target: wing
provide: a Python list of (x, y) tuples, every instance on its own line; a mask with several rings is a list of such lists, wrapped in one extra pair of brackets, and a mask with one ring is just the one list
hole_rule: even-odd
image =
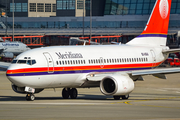
[(0, 62), (0, 69), (3, 70), (7, 70), (7, 69), (11, 63), (5, 62)]
[(176, 68), (165, 68), (167, 69), (161, 68), (155, 69), (145, 70), (133, 71), (121, 72), (117, 72), (101, 73), (92, 73), (88, 74), (86, 78), (88, 79), (86, 80), (93, 81), (101, 81), (104, 77), (113, 75), (117, 75), (117, 74), (121, 75), (123, 73), (124, 75), (124, 73), (128, 74), (131, 78), (135, 77), (141, 79), (139, 80), (143, 80), (141, 78), (141, 76), (148, 75), (152, 75), (159, 78), (163, 79), (167, 79), (166, 78), (165, 74), (169, 74), (178, 73), (180, 72), (180, 67)]

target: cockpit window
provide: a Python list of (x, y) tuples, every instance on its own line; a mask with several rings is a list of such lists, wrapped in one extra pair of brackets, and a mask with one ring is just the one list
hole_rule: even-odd
[(16, 60), (14, 60), (13, 59), (12, 64), (14, 64), (18, 61)]
[(32, 65), (36, 63), (36, 61), (34, 60), (32, 60)]
[(30, 65), (32, 65), (36, 63), (36, 61), (34, 60), (27, 60), (27, 64)]
[(36, 61), (34, 60), (14, 60), (13, 59), (12, 64), (26, 64), (31, 65), (36, 64)]
[(18, 62), (16, 63), (25, 64), (26, 62), (26, 60), (18, 60)]

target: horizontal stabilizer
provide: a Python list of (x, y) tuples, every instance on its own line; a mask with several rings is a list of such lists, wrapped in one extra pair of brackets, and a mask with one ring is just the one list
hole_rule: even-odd
[(164, 50), (163, 53), (173, 53), (180, 52), (180, 49), (171, 49), (167, 50)]

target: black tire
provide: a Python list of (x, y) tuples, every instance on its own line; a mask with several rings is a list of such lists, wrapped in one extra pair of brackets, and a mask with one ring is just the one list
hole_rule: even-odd
[(124, 95), (123, 94), (122, 99), (128, 99), (129, 97), (129, 95)]
[(120, 100), (120, 97), (122, 96), (113, 96), (114, 98), (114, 100)]
[(34, 101), (35, 99), (35, 98), (34, 94), (27, 94), (26, 96), (26, 100), (29, 101)]
[(76, 88), (72, 88), (70, 91), (70, 95), (71, 99), (76, 99), (78, 94), (77, 89)]
[(63, 99), (68, 99), (69, 97), (69, 92), (68, 89), (67, 91), (65, 87), (62, 91), (62, 95)]

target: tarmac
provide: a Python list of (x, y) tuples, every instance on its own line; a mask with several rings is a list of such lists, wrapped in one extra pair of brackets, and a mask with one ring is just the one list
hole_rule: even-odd
[(40, 93), (34, 95), (36, 96), (35, 101), (25, 101), (25, 94), (20, 94), (16, 93), (12, 90), (10, 81), (6, 77), (5, 72), (0, 71), (0, 120), (25, 120), (37, 120), (41, 119), (46, 120), (52, 120), (56, 119), (67, 120), (126, 120), (180, 120), (180, 73), (176, 74), (167, 74), (167, 80), (158, 79), (152, 76), (144, 76), (145, 81), (139, 81), (135, 82), (135, 89), (130, 95), (129, 100), (114, 100), (112, 96), (105, 96), (101, 93), (99, 88), (86, 88), (78, 89), (78, 99), (63, 99), (61, 95), (62, 90), (61, 88), (55, 89), (46, 89)]

